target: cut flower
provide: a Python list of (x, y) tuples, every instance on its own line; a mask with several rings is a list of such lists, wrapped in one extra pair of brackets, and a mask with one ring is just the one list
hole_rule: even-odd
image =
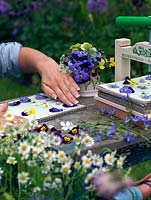
[(78, 84), (80, 84), (88, 82), (92, 80), (96, 83), (94, 84), (100, 83), (100, 77), (102, 70), (103, 70), (107, 67), (114, 67), (115, 65), (114, 58), (110, 58), (109, 60), (105, 57), (104, 53), (102, 50), (98, 50), (91, 44), (87, 42), (85, 42), (81, 44), (79, 43), (76, 44), (71, 46), (67, 55), (62, 55), (61, 59), (60, 57), (60, 62), (61, 70), (64, 72), (69, 73)]

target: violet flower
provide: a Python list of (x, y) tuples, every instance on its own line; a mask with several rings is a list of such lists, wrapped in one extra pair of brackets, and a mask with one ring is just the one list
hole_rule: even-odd
[(89, 11), (93, 13), (100, 13), (106, 10), (108, 5), (108, 1), (106, 0), (88, 0), (87, 5)]
[(102, 132), (100, 130), (97, 134), (95, 141), (97, 142), (101, 142), (102, 138)]
[(115, 138), (116, 128), (116, 127), (115, 123), (112, 123), (112, 127), (108, 130), (106, 135), (107, 135), (108, 138)]
[(149, 74), (145, 76), (145, 80), (151, 80), (151, 74)]
[(25, 96), (24, 97), (20, 97), (19, 100), (21, 103), (26, 103), (31, 102), (31, 99), (29, 97)]
[(63, 110), (64, 109), (55, 108), (57, 107), (53, 107), (49, 109), (49, 112), (62, 112)]
[(37, 93), (36, 95), (35, 93), (35, 99), (38, 100), (43, 100), (48, 98), (45, 94), (41, 93)]
[(135, 135), (129, 131), (126, 132), (128, 133), (123, 134), (123, 139), (130, 144), (130, 143), (134, 142), (135, 138), (134, 139)]
[(124, 87), (120, 88), (119, 92), (122, 93), (126, 93), (127, 95), (132, 93), (136, 93), (135, 92), (132, 87), (128, 86), (122, 86)]
[(0, 13), (2, 14), (6, 14), (10, 6), (10, 5), (7, 1), (3, 0), (0, 0)]
[(126, 85), (130, 85), (130, 81), (129, 83), (130, 78), (127, 76), (126, 76), (124, 81), (123, 84)]
[(10, 101), (9, 106), (16, 106), (20, 104), (20, 101), (18, 100), (16, 101), (11, 102)]

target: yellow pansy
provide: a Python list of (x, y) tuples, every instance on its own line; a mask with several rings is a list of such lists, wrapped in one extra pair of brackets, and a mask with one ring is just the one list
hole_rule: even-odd
[(109, 67), (115, 67), (115, 58), (114, 57), (110, 57), (109, 62)]
[(137, 86), (138, 84), (138, 82), (130, 80), (127, 81), (129, 82), (131, 86)]
[(105, 68), (105, 60), (103, 59), (102, 58), (100, 63), (99, 61), (99, 65), (98, 68), (102, 70)]
[(35, 108), (32, 108), (27, 110), (24, 112), (28, 113), (28, 115), (36, 114), (36, 112)]

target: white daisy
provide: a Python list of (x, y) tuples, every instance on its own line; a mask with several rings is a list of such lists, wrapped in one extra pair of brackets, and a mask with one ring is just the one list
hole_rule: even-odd
[(113, 153), (109, 154), (109, 153), (105, 155), (104, 159), (107, 165), (109, 165), (113, 166), (114, 162), (116, 159)]
[(81, 163), (77, 161), (76, 161), (74, 165), (75, 170), (76, 169), (80, 169), (81, 167)]
[(18, 181), (20, 184), (24, 184), (28, 182), (29, 178), (29, 174), (26, 172), (20, 172), (22, 173), (18, 173)]
[(91, 167), (92, 163), (91, 160), (92, 162), (91, 158), (84, 155), (83, 157), (82, 155), (82, 164), (84, 168), (88, 168)]
[(94, 145), (94, 139), (88, 135), (83, 138), (82, 139), (82, 144), (86, 145), (84, 146), (90, 147)]
[(7, 113), (4, 114), (5, 120), (8, 121), (14, 120), (14, 117), (16, 117), (12, 114), (7, 112)]
[(66, 155), (64, 151), (59, 151), (58, 154), (57, 158), (58, 156), (58, 162), (64, 162), (66, 159)]
[(70, 164), (69, 163), (65, 163), (62, 167), (62, 170), (61, 168), (62, 173), (66, 174), (70, 174), (71, 173)]
[(118, 169), (122, 169), (123, 167), (124, 161), (126, 157), (124, 156), (120, 156), (118, 160), (117, 161), (117, 167)]
[(17, 162), (16, 158), (11, 156), (9, 156), (7, 160), (7, 162), (8, 164), (15, 165)]
[(94, 166), (98, 166), (98, 167), (102, 166), (103, 162), (103, 159), (98, 155), (94, 154), (92, 158), (92, 162)]
[(23, 142), (21, 142), (18, 148), (20, 154), (28, 154), (30, 152), (31, 146), (25, 141)]

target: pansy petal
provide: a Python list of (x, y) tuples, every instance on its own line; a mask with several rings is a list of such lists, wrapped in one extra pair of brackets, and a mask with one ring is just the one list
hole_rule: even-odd
[(49, 112), (62, 112), (63, 110), (64, 109), (55, 108), (57, 107), (53, 107), (49, 109)]

